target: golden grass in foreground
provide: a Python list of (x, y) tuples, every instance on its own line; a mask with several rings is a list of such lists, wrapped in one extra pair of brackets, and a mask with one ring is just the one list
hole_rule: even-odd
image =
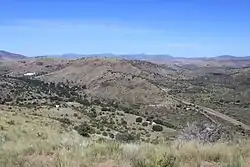
[(191, 142), (184, 144), (177, 143), (153, 145), (151, 144), (124, 144), (108, 141), (102, 142), (83, 138), (74, 131), (67, 132), (63, 130), (58, 122), (45, 118), (21, 115), (17, 115), (0, 111), (0, 166), (3, 167), (111, 167), (115, 166), (120, 167), (244, 167), (250, 166), (250, 142), (246, 141), (236, 144), (217, 143), (212, 145), (201, 145), (195, 142)]

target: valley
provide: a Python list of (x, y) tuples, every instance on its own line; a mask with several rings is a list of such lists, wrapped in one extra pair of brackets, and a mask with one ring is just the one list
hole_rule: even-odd
[[(40, 57), (38, 58), (23, 58), (19, 60), (2, 60), (0, 64), (0, 101), (2, 150), (13, 149), (8, 145), (17, 140), (17, 135), (23, 136), (24, 132), (29, 138), (21, 138), (21, 140), (32, 140), (37, 138), (40, 144), (46, 141), (52, 142), (53, 135), (73, 135), (74, 140), (83, 140), (87, 142), (102, 141), (122, 144), (130, 143), (157, 145), (164, 143), (173, 143), (181, 139), (186, 142), (196, 141), (200, 143), (210, 144), (220, 142), (236, 142), (243, 141), (249, 138), (250, 133), (249, 111), (250, 113), (248, 92), (249, 87), (248, 79), (250, 75), (248, 67), (244, 67), (220, 66), (206, 67), (193, 64), (188, 66), (184, 64), (180, 65), (166, 63), (162, 64), (141, 60), (129, 60), (116, 58), (90, 57), (71, 60)], [(12, 163), (4, 159), (0, 159), (6, 163)], [(38, 130), (29, 130), (33, 126)]]

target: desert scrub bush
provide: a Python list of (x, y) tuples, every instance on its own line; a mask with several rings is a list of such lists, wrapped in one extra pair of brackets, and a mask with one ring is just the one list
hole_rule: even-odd
[(139, 159), (134, 161), (132, 167), (179, 167), (179, 162), (178, 164), (177, 157), (173, 154), (162, 154), (164, 155), (159, 155), (148, 157), (148, 159)]
[(166, 127), (174, 129), (178, 129), (178, 127), (168, 122), (166, 122), (164, 121), (162, 125), (166, 126)]
[(121, 121), (122, 126), (123, 125), (127, 125), (127, 121), (123, 119)]
[(101, 128), (100, 126), (100, 131), (104, 131), (105, 130), (103, 126)]
[(108, 134), (105, 130), (102, 134), (104, 136), (108, 136)]
[(90, 111), (95, 112), (96, 110), (93, 106)]
[(124, 142), (128, 142), (135, 141), (136, 140), (136, 136), (132, 134), (126, 133), (127, 132), (123, 133), (118, 133), (115, 135), (115, 139), (118, 141)]
[(163, 121), (159, 119), (156, 119), (152, 121), (155, 122), (157, 124), (163, 125)]
[(136, 123), (137, 122), (141, 123), (143, 119), (141, 117), (137, 117), (136, 119)]
[(106, 107), (102, 107), (101, 110), (104, 111), (110, 111), (110, 108)]
[(153, 131), (157, 131), (158, 132), (163, 131), (163, 127), (160, 125), (153, 125), (152, 129)]
[(76, 113), (73, 114), (74, 117), (78, 117), (78, 114)]
[(84, 123), (80, 124), (80, 125), (75, 127), (75, 130), (82, 136), (86, 137), (90, 137), (90, 133), (91, 134), (95, 133), (95, 130), (90, 126), (86, 123)]
[(116, 110), (116, 109), (112, 107), (111, 109), (110, 107), (110, 112), (115, 112)]
[(113, 139), (114, 139), (115, 135), (113, 133), (109, 133), (109, 137)]
[(148, 126), (148, 122), (143, 122), (142, 125), (143, 126), (145, 127)]
[(145, 131), (145, 129), (141, 127), (140, 126), (138, 130), (143, 131)]
[(72, 123), (70, 119), (66, 118), (51, 118), (57, 120), (62, 123), (64, 124), (71, 125)]
[(6, 122), (7, 124), (11, 125), (15, 125), (15, 121), (14, 120), (10, 120)]

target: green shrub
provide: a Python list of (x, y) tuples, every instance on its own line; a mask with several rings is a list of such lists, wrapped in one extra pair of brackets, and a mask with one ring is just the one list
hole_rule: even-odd
[(145, 131), (145, 129), (141, 127), (139, 127), (140, 132), (141, 131)]
[(117, 135), (116, 133), (115, 139), (118, 141), (129, 142), (137, 140), (135, 139), (137, 138), (133, 135), (128, 133), (118, 133)]
[(144, 122), (143, 121), (142, 126), (148, 126), (148, 122)]
[(72, 123), (70, 119), (66, 118), (54, 118), (64, 124), (66, 124), (71, 125)]
[(101, 110), (104, 111), (110, 111), (110, 108), (104, 107), (103, 106)]
[(127, 120), (126, 122), (123, 118), (121, 121), (122, 126), (123, 125), (127, 125)]
[(158, 131), (163, 131), (163, 127), (160, 125), (153, 125), (152, 130), (155, 131), (160, 132)]
[(137, 122), (141, 123), (143, 119), (141, 117), (137, 117), (136, 119), (136, 123)]
[(113, 138), (115, 137), (113, 133), (109, 133), (110, 138), (114, 139)]
[(15, 123), (15, 121), (14, 120), (10, 120), (5, 123), (8, 123), (10, 125), (14, 125)]
[(153, 121), (157, 124), (163, 125), (163, 121), (161, 120), (157, 119)]
[(95, 108), (91, 108), (91, 110), (89, 111), (95, 112), (97, 110)]
[(102, 134), (104, 136), (108, 136), (108, 133), (104, 131)]
[(174, 129), (178, 129), (178, 127), (168, 122), (162, 122), (164, 123), (162, 125), (166, 126), (166, 127)]
[(90, 127), (87, 123), (82, 123), (82, 124), (76, 127), (75, 128), (76, 131), (81, 135), (85, 137), (90, 137), (90, 133), (91, 134), (95, 133), (94, 129)]

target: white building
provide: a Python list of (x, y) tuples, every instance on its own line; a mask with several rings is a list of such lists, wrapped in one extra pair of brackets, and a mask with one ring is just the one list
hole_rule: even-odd
[(25, 73), (24, 76), (31, 76), (35, 75), (35, 73)]

